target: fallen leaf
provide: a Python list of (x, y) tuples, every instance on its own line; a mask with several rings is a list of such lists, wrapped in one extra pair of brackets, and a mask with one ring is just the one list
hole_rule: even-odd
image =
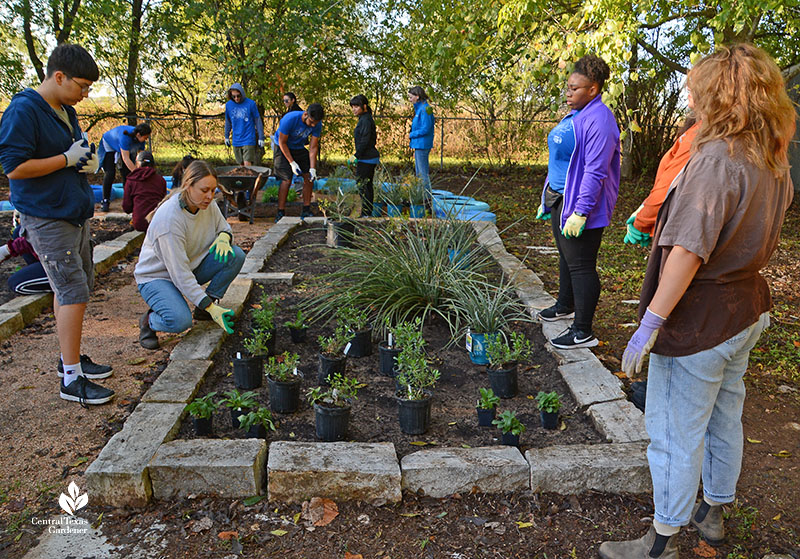
[(471, 446), (465, 443), (462, 443), (461, 447), (464, 448), (472, 448)]
[(453, 421), (454, 422), (450, 422), (449, 421), (448, 426), (453, 426), (457, 424), (457, 422)]
[(243, 500), (244, 507), (245, 506), (252, 506), (258, 503), (265, 498), (264, 497), (263, 495), (256, 495), (247, 498)]
[(778, 513), (772, 520), (776, 521), (780, 520), (781, 516), (781, 513)]
[(270, 535), (271, 534), (278, 537), (286, 535), (288, 532), (285, 530), (278, 529), (270, 531)]
[(238, 531), (223, 531), (218, 533), (218, 538), (222, 540), (230, 540), (236, 538), (238, 539), (239, 534)]
[(213, 521), (208, 517), (204, 517), (194, 522), (194, 523), (191, 527), (191, 532), (198, 533), (210, 529), (213, 525)]
[(352, 554), (346, 551), (345, 554), (344, 559), (363, 559), (363, 556), (360, 554)]
[(518, 527), (518, 528), (522, 529), (524, 528), (528, 528), (533, 526), (533, 523), (531, 522), (525, 522), (517, 521), (516, 523)]
[(791, 452), (790, 452), (786, 450), (782, 450), (777, 453), (775, 453), (772, 455), (781, 458), (787, 458), (792, 456)]
[(76, 461), (71, 464), (71, 467), (76, 467), (88, 461), (89, 459), (90, 458), (84, 456), (79, 458)]
[(800, 347), (800, 341), (793, 341), (793, 345), (796, 347)]
[(627, 374), (625, 372), (621, 371), (618, 371), (613, 373), (614, 375), (615, 376), (621, 379), (627, 378)]
[(293, 521), (296, 525), (298, 523), (301, 517), (301, 513), (299, 512), (293, 516)]
[(409, 444), (417, 446), (425, 446), (429, 444), (431, 444), (430, 443), (423, 441), (413, 441), (409, 443)]
[(308, 501), (304, 502), (302, 506), (302, 518), (311, 522), (315, 526), (319, 527), (328, 525), (338, 514), (338, 507), (334, 501), (324, 498), (315, 497)]
[(449, 514), (445, 511), (446, 512), (441, 512), (440, 514), (436, 515), (436, 518), (443, 518)]
[(567, 426), (566, 426), (565, 422), (561, 421), (563, 422), (560, 423), (559, 430), (562, 430), (560, 431), (566, 430)]
[(534, 400), (535, 398), (536, 397), (530, 394), (529, 394), (525, 397), (530, 400)]
[(400, 516), (407, 517), (414, 517), (419, 516), (419, 513), (400, 513)]
[(716, 550), (704, 541), (700, 541), (699, 545), (693, 549), (694, 553), (699, 557), (710, 558), (716, 557), (717, 553)]
[(146, 361), (147, 360), (143, 357), (138, 357), (140, 358), (135, 358), (130, 360), (125, 363), (128, 365), (138, 365)]
[(760, 444), (763, 442), (760, 440), (758, 440), (747, 437), (747, 441), (750, 443), (755, 444)]

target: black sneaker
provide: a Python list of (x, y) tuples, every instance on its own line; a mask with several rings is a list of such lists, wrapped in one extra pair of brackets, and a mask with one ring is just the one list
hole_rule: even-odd
[(107, 200), (102, 200), (101, 205), (101, 212), (109, 212), (109, 209), (110, 201), (106, 199)]
[(284, 210), (278, 210), (276, 214), (275, 221), (275, 223), (278, 223), (285, 215), (285, 214)]
[(645, 412), (646, 404), (646, 384), (644, 387), (640, 387), (634, 390), (630, 396), (630, 400), (638, 410)]
[(300, 218), (303, 219), (310, 217), (314, 217), (314, 213), (310, 210), (311, 209), (307, 210), (303, 209), (300, 215)]
[(597, 339), (593, 334), (583, 332), (577, 329), (572, 325), (564, 331), (557, 337), (550, 340), (550, 343), (555, 347), (561, 349), (566, 349), (587, 348), (597, 346), (599, 343)]
[(565, 310), (559, 307), (557, 303), (552, 306), (542, 310), (537, 315), (540, 320), (550, 322), (565, 319), (570, 319), (574, 318), (574, 310)]
[(157, 334), (149, 325), (149, 316), (152, 311), (149, 309), (140, 317), (139, 324), (140, 330), (139, 339), (140, 345), (144, 348), (150, 350), (154, 350), (159, 348), (159, 344)]
[(82, 406), (103, 404), (110, 401), (114, 396), (114, 391), (103, 387), (92, 382), (83, 376), (80, 376), (68, 386), (64, 386), (63, 379), (60, 384), (60, 397), (65, 400), (79, 402)]
[[(112, 375), (113, 370), (112, 366), (96, 364), (86, 355), (81, 354), (80, 357), (80, 362), (83, 374), (88, 379), (103, 379)], [(58, 370), (58, 377), (63, 378), (64, 375), (63, 364), (59, 358), (57, 370)]]
[(213, 320), (210, 314), (205, 310), (199, 307), (195, 307), (193, 314), (193, 318), (198, 321), (209, 321)]

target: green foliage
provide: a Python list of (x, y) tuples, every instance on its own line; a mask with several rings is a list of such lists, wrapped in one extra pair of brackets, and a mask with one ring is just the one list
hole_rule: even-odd
[(305, 322), (306, 318), (302, 311), (298, 309), (297, 314), (295, 320), (291, 321), (285, 321), (284, 326), (288, 328), (299, 329), (309, 328)]
[(261, 297), (259, 305), (251, 310), (251, 316), (255, 329), (266, 331), (271, 330), (275, 328), (274, 319), (278, 309), (277, 299), (269, 296), (265, 291)]
[[(278, 200), (279, 190), (279, 186), (270, 186), (263, 189), (262, 202), (265, 203), (276, 203)], [(287, 194), (287, 202), (295, 202), (297, 199), (297, 191), (293, 188), (290, 187)]]
[(212, 400), (218, 394), (215, 392), (211, 392), (205, 396), (197, 398), (187, 405), (185, 409), (192, 417), (207, 419), (211, 417), (220, 405)]
[(440, 375), (438, 369), (431, 368), (425, 355), (421, 350), (413, 346), (405, 346), (397, 356), (397, 382), (402, 387), (398, 395), (402, 394), (403, 399), (416, 400), (424, 399), (428, 390), (433, 388)]
[(272, 335), (272, 330), (253, 330), (251, 336), (243, 339), (242, 344), (248, 353), (253, 356), (263, 356), (268, 354), (268, 342)]
[(367, 310), (363, 308), (359, 308), (354, 305), (343, 305), (336, 310), (336, 315), (339, 325), (352, 333), (358, 332), (364, 330), (369, 324), (369, 314)]
[(256, 410), (248, 412), (250, 413), (240, 415), (238, 419), (240, 423), (240, 429), (247, 431), (255, 425), (261, 425), (268, 431), (275, 431), (276, 428), (271, 411), (265, 407), (260, 407)]
[(516, 296), (514, 289), (511, 285), (501, 281), (499, 287), (485, 281), (472, 281), (455, 285), (449, 301), (450, 308), (454, 311), (455, 319), (450, 322), (452, 331), (464, 332), (467, 328), (474, 333), (490, 334), (504, 330), (510, 321), (532, 321), (531, 317), (527, 314), (524, 306)]
[(286, 382), (297, 379), (297, 368), (299, 364), (299, 356), (294, 353), (285, 352), (278, 357), (274, 356), (270, 357), (264, 365), (264, 373), (275, 381)]
[(341, 221), (350, 217), (356, 205), (357, 194), (345, 192), (340, 188), (336, 188), (331, 194), (319, 196), (318, 203), (319, 207), (325, 218), (334, 221)]
[(236, 389), (224, 393), (224, 398), (220, 400), (220, 404), (233, 409), (245, 409), (254, 408), (257, 404), (256, 398), (257, 396), (255, 392), (249, 391), (241, 393)]
[(481, 409), (492, 409), (496, 408), (500, 401), (500, 397), (496, 396), (492, 389), (480, 388), (479, 389), (480, 398), (477, 402), (477, 407)]
[(559, 411), (561, 407), (561, 403), (559, 395), (555, 391), (548, 393), (541, 391), (539, 391), (536, 396), (537, 408), (541, 411), (548, 413), (555, 413)]
[(405, 321), (398, 324), (393, 327), (387, 327), (392, 335), (393, 346), (398, 347), (402, 349), (408, 347), (412, 351), (419, 352), (423, 351), (424, 341), (422, 331), (422, 319), (418, 317), (411, 321)]
[(352, 336), (345, 328), (338, 326), (330, 336), (319, 335), (318, 342), (320, 346), (320, 350), (322, 354), (330, 356), (338, 356), (342, 353), (344, 346), (348, 343)]
[(509, 410), (503, 412), (492, 421), (492, 424), (498, 427), (504, 435), (510, 432), (510, 433), (517, 436), (522, 434), (526, 430), (526, 426), (520, 422), (516, 416), (516, 412)]
[(327, 379), (330, 385), (326, 390), (321, 387), (315, 387), (307, 391), (307, 398), (310, 405), (319, 404), (327, 406), (344, 407), (349, 407), (351, 399), (357, 399), (357, 393), (359, 386), (357, 379), (344, 376), (339, 373), (335, 373)]
[(501, 368), (506, 364), (524, 361), (530, 357), (532, 350), (532, 343), (521, 333), (513, 331), (510, 335), (510, 342), (502, 335), (492, 337), (488, 337), (486, 353), (491, 367), (495, 369)]

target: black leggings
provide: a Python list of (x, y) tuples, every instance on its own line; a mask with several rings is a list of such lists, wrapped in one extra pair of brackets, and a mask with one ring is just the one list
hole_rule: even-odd
[(374, 193), (373, 182), (376, 164), (358, 162), (356, 169), (357, 181), (359, 193), (361, 197), (361, 217), (368, 217), (372, 215), (373, 207)]
[[(104, 171), (103, 194), (103, 200), (110, 200), (111, 198), (112, 186), (116, 178), (116, 167), (115, 158), (116, 152), (106, 152), (102, 163), (102, 167)], [(123, 161), (120, 171), (121, 172), (123, 187), (130, 171)]]
[(563, 199), (551, 209), (551, 220), (552, 230), (559, 254), (559, 291), (557, 305), (564, 310), (575, 309), (574, 327), (586, 333), (591, 333), (594, 313), (600, 296), (601, 286), (596, 267), (598, 254), (604, 228), (585, 229), (579, 237), (568, 239), (562, 234), (560, 228)]

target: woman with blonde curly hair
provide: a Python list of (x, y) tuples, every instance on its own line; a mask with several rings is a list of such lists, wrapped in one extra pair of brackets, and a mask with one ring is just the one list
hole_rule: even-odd
[[(763, 50), (747, 44), (722, 47), (699, 62), (689, 73), (687, 84), (694, 96), (696, 113), (702, 122), (692, 145), (693, 154), (680, 180), (666, 197), (657, 222), (640, 300), (640, 324), (623, 354), (622, 368), (629, 376), (640, 371), (643, 358), (651, 350), (645, 420), (651, 441), (647, 453), (653, 483), (654, 521), (646, 536), (632, 541), (603, 543), (598, 552), (606, 559), (678, 558), (677, 531), (690, 522), (708, 543), (719, 546), (724, 540), (722, 505), (733, 502), (743, 454), (742, 412), (745, 394), (744, 378), (749, 354), (769, 322), (770, 296), (768, 285), (760, 273), (777, 246), (784, 215), (793, 197), (787, 150), (795, 129), (796, 115), (777, 64)], [(695, 504), (696, 492), (702, 478), (703, 498)]]

